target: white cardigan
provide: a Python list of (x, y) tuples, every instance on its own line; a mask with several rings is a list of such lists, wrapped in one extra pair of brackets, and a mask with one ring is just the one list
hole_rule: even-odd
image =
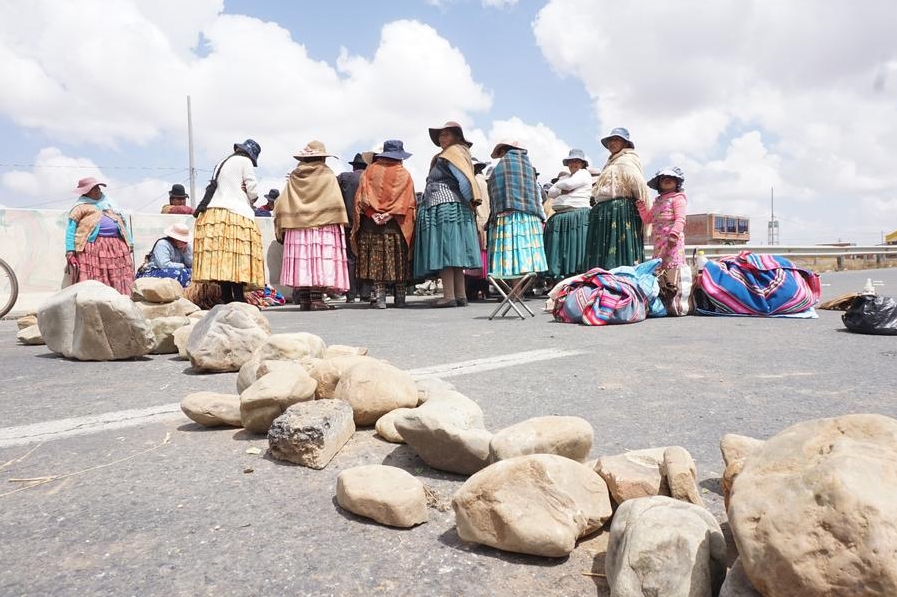
[(252, 162), (248, 157), (241, 155), (235, 155), (226, 160), (222, 168), (220, 161), (216, 166), (215, 171), (221, 168), (218, 177), (218, 187), (209, 204), (208, 208), (223, 208), (244, 217), (251, 219), (255, 217), (252, 205), (258, 196), (257, 189), (257, 182)]
[[(577, 208), (586, 208), (590, 207), (590, 201), (592, 182), (592, 177), (586, 167), (578, 170), (570, 176), (559, 180), (547, 190), (548, 196), (553, 199), (552, 205), (553, 209), (562, 206)], [(567, 194), (561, 194), (561, 191), (572, 191)]]

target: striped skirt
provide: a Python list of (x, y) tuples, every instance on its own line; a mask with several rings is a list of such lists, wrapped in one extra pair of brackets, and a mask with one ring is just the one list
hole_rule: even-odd
[(588, 207), (558, 212), (550, 217), (546, 224), (544, 234), (544, 243), (547, 262), (548, 277), (556, 280), (586, 272), (589, 268), (587, 262), (587, 246), (590, 210)]
[(416, 217), (413, 256), (414, 276), (419, 279), (432, 275), (447, 267), (454, 267), (474, 269), (482, 266), (479, 238), (477, 234), (474, 211), (466, 204), (458, 202), (440, 204), (419, 211)]
[(308, 287), (327, 288), (344, 291), (349, 289), (347, 257), (343, 226), (337, 223), (308, 229), (289, 229), (285, 230), (281, 276), (281, 285), (292, 287)]
[(532, 272), (538, 273), (546, 271), (547, 265), (544, 249), (542, 223), (539, 216), (514, 211), (506, 214), (497, 216), (489, 231), (489, 274), (499, 277), (515, 277)]
[(631, 266), (644, 261), (644, 242), (641, 219), (633, 198), (615, 198), (608, 201), (597, 203), (591, 210), (588, 227), (588, 242), (587, 269), (598, 267), (607, 270), (620, 266)]
[(250, 288), (263, 288), (265, 284), (265, 276), (261, 234), (255, 219), (249, 219), (222, 208), (209, 208), (198, 217), (194, 230), (194, 263), (192, 280), (196, 282), (225, 282), (244, 283)]
[(411, 280), (410, 264), (407, 245), (400, 229), (395, 221), (391, 221), (381, 227), (368, 218), (364, 217), (360, 229), (357, 233), (356, 243), (358, 251), (356, 259), (356, 278), (366, 282), (389, 283), (403, 283)]
[(77, 254), (80, 269), (78, 281), (96, 280), (113, 288), (121, 294), (130, 296), (134, 280), (134, 269), (131, 249), (127, 242), (120, 237), (109, 237), (99, 236), (92, 242), (86, 243), (83, 251)]

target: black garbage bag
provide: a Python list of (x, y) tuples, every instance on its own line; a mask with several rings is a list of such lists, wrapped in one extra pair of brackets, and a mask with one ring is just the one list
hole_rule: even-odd
[(897, 335), (897, 302), (894, 298), (875, 295), (859, 295), (852, 302), (850, 306), (842, 316), (842, 320), (849, 331), (857, 333), (883, 335)]

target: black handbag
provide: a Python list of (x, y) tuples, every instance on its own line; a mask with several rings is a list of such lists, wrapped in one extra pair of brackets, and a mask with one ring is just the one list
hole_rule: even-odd
[(206, 188), (203, 198), (197, 206), (193, 213), (193, 218), (198, 218), (200, 214), (207, 210), (208, 206), (218, 187), (217, 179), (224, 164), (229, 158), (238, 154), (232, 154), (223, 160), (212, 178)]

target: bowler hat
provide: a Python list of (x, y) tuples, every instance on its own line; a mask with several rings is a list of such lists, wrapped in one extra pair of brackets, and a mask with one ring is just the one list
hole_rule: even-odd
[(265, 198), (272, 202), (276, 201), (280, 194), (279, 190), (275, 189), (270, 189), (268, 193), (264, 195)]
[(368, 163), (364, 159), (361, 153), (356, 153), (352, 161), (348, 162), (351, 166), (363, 169), (367, 167)]
[(169, 192), (169, 198), (186, 198), (190, 196), (185, 192), (185, 187), (181, 184), (173, 184)]

